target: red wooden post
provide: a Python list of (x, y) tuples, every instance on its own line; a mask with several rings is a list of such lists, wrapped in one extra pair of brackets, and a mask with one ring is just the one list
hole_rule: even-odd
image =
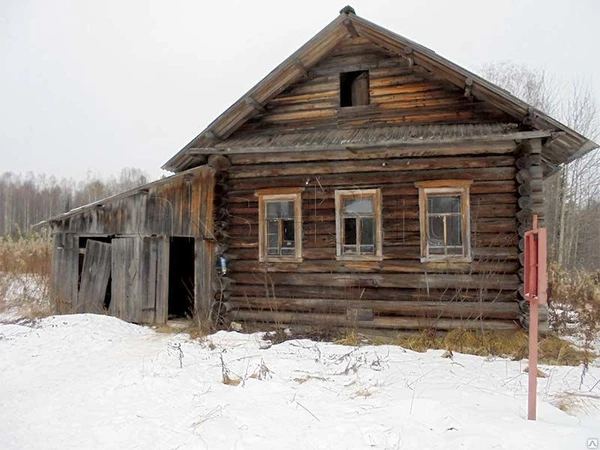
[(528, 420), (536, 420), (537, 400), (537, 373), (539, 305), (547, 302), (547, 253), (546, 228), (537, 228), (537, 214), (533, 219), (533, 229), (525, 233), (525, 268), (524, 289), (525, 297), (530, 303), (529, 334), (529, 356), (528, 413)]

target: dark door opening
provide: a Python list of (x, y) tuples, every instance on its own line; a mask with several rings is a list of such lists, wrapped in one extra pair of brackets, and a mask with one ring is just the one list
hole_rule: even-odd
[(195, 248), (194, 238), (182, 237), (172, 237), (170, 240), (168, 306), (168, 318), (190, 318), (193, 316), (194, 304), (194, 280)]

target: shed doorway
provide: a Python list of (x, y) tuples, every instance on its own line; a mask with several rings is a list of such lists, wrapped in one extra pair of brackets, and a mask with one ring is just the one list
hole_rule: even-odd
[(192, 318), (194, 310), (195, 274), (195, 239), (190, 237), (171, 237), (169, 247), (169, 277), (168, 300), (168, 319), (187, 318)]

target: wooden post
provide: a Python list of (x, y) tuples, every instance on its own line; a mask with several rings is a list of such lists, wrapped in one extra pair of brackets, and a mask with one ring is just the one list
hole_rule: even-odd
[(539, 306), (547, 302), (547, 269), (546, 265), (547, 249), (546, 229), (538, 227), (538, 217), (534, 214), (532, 230), (527, 232), (525, 236), (525, 297), (530, 303), (529, 332), (528, 399), (528, 420), (536, 420), (537, 402), (537, 377)]

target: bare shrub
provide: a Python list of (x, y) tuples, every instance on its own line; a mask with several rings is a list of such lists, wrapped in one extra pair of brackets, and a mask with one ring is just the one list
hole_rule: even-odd
[(564, 336), (573, 336), (580, 342), (585, 353), (584, 364), (584, 371), (588, 365), (596, 356), (593, 351), (594, 342), (600, 338), (600, 271), (572, 270), (566, 270), (553, 263), (549, 268), (548, 275), (549, 321), (553, 330)]

